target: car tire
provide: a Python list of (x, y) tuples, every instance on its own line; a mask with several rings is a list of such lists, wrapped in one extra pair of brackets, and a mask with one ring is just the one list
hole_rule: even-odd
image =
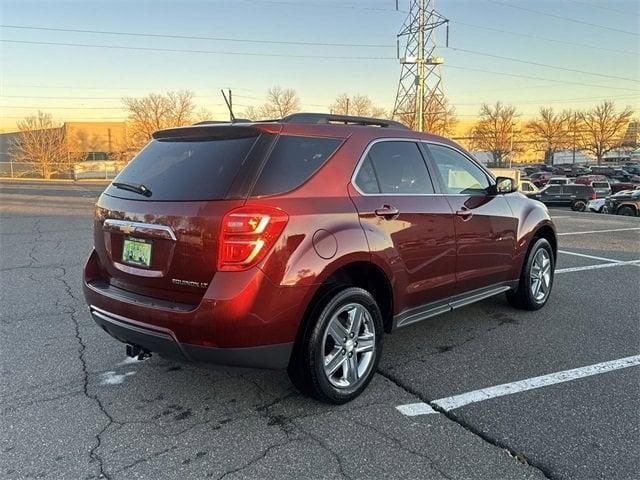
[(308, 326), (296, 343), (288, 370), (289, 377), (294, 385), (302, 392), (326, 403), (341, 404), (348, 402), (357, 397), (367, 386), (375, 374), (382, 350), (383, 322), (380, 310), (373, 296), (366, 290), (355, 287), (346, 287), (334, 291), (324, 297), (310, 313)]
[(585, 201), (581, 200), (577, 200), (571, 205), (571, 209), (574, 211), (584, 212), (586, 209), (587, 204)]
[(636, 216), (636, 212), (633, 207), (629, 206), (623, 206), (618, 209), (617, 213), (618, 215), (629, 216)]
[(543, 307), (547, 302), (551, 292), (553, 285), (555, 266), (555, 260), (552, 247), (547, 239), (543, 238), (534, 238), (533, 243), (525, 260), (517, 289), (513, 290), (507, 292), (507, 298), (510, 304), (517, 308), (527, 310), (537, 310)]

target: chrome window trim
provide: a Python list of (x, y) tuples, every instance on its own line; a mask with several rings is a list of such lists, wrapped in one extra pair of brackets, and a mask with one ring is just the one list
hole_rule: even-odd
[(112, 219), (106, 219), (103, 224), (103, 228), (118, 230), (124, 233), (128, 230), (132, 233), (139, 229), (154, 230), (166, 232), (172, 241), (177, 241), (177, 238), (174, 232), (169, 226), (163, 225), (145, 223)]
[[(365, 193), (359, 188), (356, 182), (356, 178), (365, 159), (371, 149), (375, 144), (385, 142), (396, 142), (400, 141), (407, 142), (412, 142), (416, 144), (421, 143), (429, 145), (430, 144), (446, 147), (458, 153), (478, 167), (488, 178), (490, 184), (496, 179), (489, 171), (476, 160), (472, 158), (459, 149), (448, 144), (432, 140), (428, 140), (408, 138), (395, 138), (389, 137), (376, 139), (368, 144), (356, 165), (354, 172), (351, 177), (350, 183), (361, 196), (427, 196), (440, 196), (444, 195), (451, 196), (469, 196), (469, 194), (452, 194), (441, 192), (420, 194), (414, 193)], [(433, 184), (433, 179), (429, 179), (431, 180)], [(431, 159), (427, 159), (429, 162)]]
[(420, 194), (416, 193), (366, 193), (361, 190), (356, 183), (356, 178), (363, 163), (372, 147), (378, 143), (387, 142), (411, 142), (415, 144), (418, 149), (418, 144), (422, 140), (410, 138), (395, 138), (389, 137), (387, 138), (379, 138), (374, 140), (368, 144), (356, 165), (354, 172), (351, 177), (350, 183), (360, 195), (365, 196), (383, 197), (394, 196), (404, 197), (411, 196), (439, 196), (442, 194), (436, 193), (424, 193)]

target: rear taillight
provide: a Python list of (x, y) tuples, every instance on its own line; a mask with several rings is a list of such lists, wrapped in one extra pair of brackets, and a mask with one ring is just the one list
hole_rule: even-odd
[(591, 195), (591, 199), (594, 200), (598, 199), (597, 198), (597, 195), (595, 191), (593, 191)]
[(238, 271), (245, 270), (253, 266), (263, 259), (276, 242), (288, 222), (288, 215), (282, 210), (267, 206), (245, 206), (230, 211), (223, 218), (219, 242), (218, 271)]

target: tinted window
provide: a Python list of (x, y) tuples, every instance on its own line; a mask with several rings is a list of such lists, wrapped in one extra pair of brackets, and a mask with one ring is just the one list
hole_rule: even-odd
[(592, 185), (593, 188), (609, 188), (609, 184), (604, 182), (593, 182)]
[(355, 180), (355, 183), (362, 192), (369, 194), (373, 194), (380, 193), (380, 188), (369, 156), (367, 156), (361, 165)]
[(545, 188), (545, 193), (549, 195), (559, 195), (561, 192), (561, 187), (557, 186), (553, 186), (546, 189)]
[(428, 194), (434, 192), (425, 162), (417, 145), (412, 142), (385, 141), (374, 144), (369, 151), (356, 179), (357, 184), (360, 189), (367, 193), (398, 194)]
[[(113, 181), (137, 185), (144, 184), (152, 193), (148, 200), (159, 201), (211, 200), (224, 198), (236, 176), (240, 171), (247, 156), (258, 137), (254, 135), (240, 138), (190, 141), (162, 140), (153, 140), (131, 160)], [(144, 196), (109, 186), (107, 191), (109, 195), (140, 200), (145, 200)]]
[(271, 195), (290, 191), (300, 186), (314, 174), (328, 159), (335, 151), (343, 140), (338, 139), (282, 135), (277, 140), (273, 150), (253, 189), (252, 194), (258, 196)]
[(484, 194), (490, 185), (489, 179), (482, 169), (460, 153), (450, 148), (437, 145), (429, 145), (429, 149), (439, 172), (446, 193), (453, 194), (476, 194), (480, 193)]

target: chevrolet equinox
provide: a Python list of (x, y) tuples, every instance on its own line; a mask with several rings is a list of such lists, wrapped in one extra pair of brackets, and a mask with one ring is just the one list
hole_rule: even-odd
[(145, 357), (153, 351), (167, 358), (236, 367), (286, 368), (296, 388), (324, 402), (345, 403), (364, 391), (378, 367), (384, 334), (503, 292), (514, 307), (535, 311), (547, 302), (552, 287), (557, 248), (555, 229), (545, 206), (518, 193), (511, 178), (495, 177), (456, 143), (438, 136), (414, 132), (394, 121), (320, 114), (297, 114), (275, 121), (226, 123), (209, 122), (159, 131), (108, 186), (95, 205), (94, 246), (84, 269), (84, 293), (91, 315), (100, 327), (127, 346), (127, 355)]

